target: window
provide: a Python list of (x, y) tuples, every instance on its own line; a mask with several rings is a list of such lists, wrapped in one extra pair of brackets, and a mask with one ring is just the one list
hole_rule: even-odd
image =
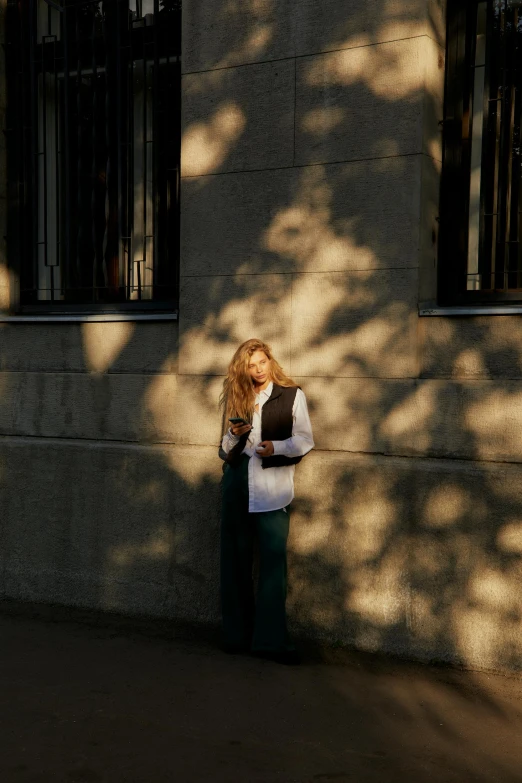
[(180, 0), (8, 0), (7, 35), (8, 88), (8, 156), (9, 208), (8, 251), (13, 263), (18, 263), (21, 312), (42, 312), (171, 309), (176, 301), (179, 249), (180, 45)]
[(521, 161), (522, 147), (521, 130), (522, 108), (522, 4), (513, 0), (449, 0), (444, 123), (444, 148), (440, 216), (439, 303), (443, 305), (477, 305), (522, 303), (522, 218)]

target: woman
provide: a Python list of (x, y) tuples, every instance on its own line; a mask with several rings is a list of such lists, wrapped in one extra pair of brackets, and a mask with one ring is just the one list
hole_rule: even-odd
[[(289, 527), (289, 506), (294, 496), (294, 466), (315, 446), (304, 393), (285, 373), (273, 356), (269, 345), (257, 339), (250, 339), (238, 347), (229, 366), (220, 401), (224, 411), (225, 433), (222, 440), (222, 450), (226, 456), (222, 486), (221, 573), (221, 595), (225, 648), (231, 652), (248, 652), (288, 664), (299, 663), (298, 653), (288, 639), (285, 606), (287, 585), (286, 545)], [(254, 602), (252, 573), (254, 536), (259, 543), (259, 577), (257, 598)]]

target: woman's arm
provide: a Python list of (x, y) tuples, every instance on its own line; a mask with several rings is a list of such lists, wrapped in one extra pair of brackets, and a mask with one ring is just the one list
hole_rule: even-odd
[(239, 441), (241, 437), (249, 432), (252, 428), (252, 424), (242, 423), (232, 425), (223, 437), (221, 446), (223, 451), (228, 454), (231, 450)]
[(293, 411), (293, 420), (292, 436), (286, 440), (278, 441), (273, 441), (274, 455), (282, 455), (290, 458), (301, 457), (308, 453), (314, 446), (312, 430), (305, 396), (301, 389), (297, 389), (296, 397), (294, 402)]
[(229, 428), (223, 437), (221, 445), (222, 449), (227, 455), (231, 450), (239, 441), (239, 437), (234, 435)]

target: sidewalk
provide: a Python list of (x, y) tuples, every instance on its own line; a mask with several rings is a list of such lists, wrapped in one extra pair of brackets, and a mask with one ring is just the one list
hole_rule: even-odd
[(206, 642), (172, 641), (118, 630), (0, 615), (0, 782), (5, 783), (323, 783), (421, 783), (522, 782), (522, 679), (426, 667), (354, 654), (342, 666), (306, 662), (298, 669), (252, 659), (227, 656)]

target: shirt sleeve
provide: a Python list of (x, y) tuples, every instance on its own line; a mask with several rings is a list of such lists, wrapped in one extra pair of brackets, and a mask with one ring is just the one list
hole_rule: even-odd
[(239, 440), (239, 436), (234, 436), (230, 429), (223, 435), (222, 441), (222, 448), (224, 452), (228, 455), (232, 448), (237, 444)]
[(274, 455), (280, 455), (291, 458), (300, 457), (308, 453), (314, 446), (312, 430), (305, 396), (301, 389), (297, 389), (296, 397), (294, 402), (293, 411), (293, 421), (292, 436), (285, 440), (277, 441), (273, 441)]

